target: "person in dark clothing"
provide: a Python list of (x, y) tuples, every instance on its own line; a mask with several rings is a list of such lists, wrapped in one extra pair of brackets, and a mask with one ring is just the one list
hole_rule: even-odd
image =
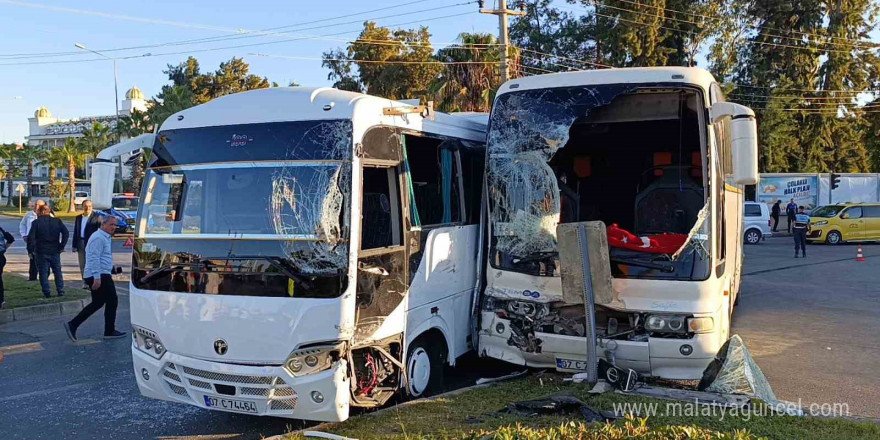
[(798, 249), (801, 250), (803, 258), (806, 258), (806, 236), (810, 229), (810, 217), (805, 212), (805, 207), (800, 206), (799, 211), (796, 215), (792, 228), (792, 232), (795, 244), (795, 253), (794, 257), (798, 259)]
[(776, 233), (778, 227), (779, 219), (781, 212), (781, 200), (777, 200), (773, 205), (771, 209), (771, 217), (774, 221), (772, 231)]
[(7, 262), (5, 255), (5, 253), (8, 248), (15, 240), (11, 234), (2, 228), (0, 228), (0, 234), (2, 234), (2, 240), (0, 240), (0, 309), (2, 309), (5, 303), (4, 290), (4, 286), (2, 277), (3, 271)]
[(54, 276), (57, 296), (64, 296), (64, 284), (61, 266), (60, 255), (67, 243), (69, 236), (69, 231), (60, 219), (51, 217), (51, 212), (48, 206), (44, 205), (37, 210), (38, 217), (31, 226), (27, 241), (28, 252), (33, 254), (38, 269), (40, 282), (43, 293), (46, 298), (51, 297), (51, 291), (48, 279), (50, 268)]
[(794, 221), (795, 223), (795, 218), (797, 214), (798, 206), (792, 198), (789, 203), (786, 207), (786, 211), (788, 222), (788, 232), (792, 234), (792, 228)]
[[(41, 206), (45, 206), (46, 202), (42, 200), (37, 200), (34, 204), (34, 209), (26, 214), (22, 219), (19, 226), (20, 235), (26, 244), (31, 226), (37, 217), (37, 212)], [(29, 281), (33, 281), (37, 280), (38, 271), (33, 253), (28, 252), (29, 264)]]
[[(77, 216), (75, 220), (72, 243), (72, 251), (78, 254), (79, 265), (81, 274), (84, 279), (85, 257), (85, 249), (88, 241), (92, 234), (100, 228), (103, 216), (92, 210), (92, 201), (86, 200), (82, 203), (83, 213)], [(88, 285), (83, 288), (89, 289)]]
[(71, 321), (63, 323), (68, 336), (73, 342), (77, 341), (76, 334), (79, 327), (83, 322), (102, 307), (105, 307), (104, 314), (105, 323), (104, 338), (109, 339), (122, 338), (126, 333), (115, 330), (115, 322), (118, 303), (118, 297), (112, 277), (113, 273), (120, 273), (122, 269), (114, 268), (112, 257), (112, 245), (111, 238), (115, 231), (117, 222), (116, 218), (112, 216), (106, 216), (103, 220), (100, 228), (90, 239), (86, 247), (85, 281), (90, 286), (92, 301), (75, 317)]

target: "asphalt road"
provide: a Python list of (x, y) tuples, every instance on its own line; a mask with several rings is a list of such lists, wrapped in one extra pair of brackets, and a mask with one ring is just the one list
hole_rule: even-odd
[[(743, 337), (779, 398), (805, 403), (848, 402), (852, 415), (880, 418), (880, 405), (875, 398), (880, 394), (880, 344), (876, 336), (880, 314), (880, 245), (866, 245), (867, 262), (855, 263), (855, 246), (808, 246), (808, 259), (794, 259), (791, 238), (776, 238), (746, 249), (746, 271), (741, 302), (734, 317), (734, 331)], [(100, 312), (80, 329), (79, 336), (93, 340), (76, 345), (69, 343), (60, 324), (68, 317), (0, 325), (0, 348), (23, 344), (22, 353), (8, 354), (0, 369), (0, 431), (2, 439), (169, 439), (188, 438), (211, 439), (259, 439), (304, 426), (300, 422), (283, 419), (253, 417), (202, 410), (189, 406), (145, 399), (139, 395), (133, 378), (129, 339), (101, 341), (102, 323)], [(469, 385), (478, 377), (509, 372), (513, 367), (495, 364), (485, 365), (471, 359), (453, 372), (452, 388)], [(120, 283), (119, 329), (130, 332), (126, 283)], [(21, 272), (27, 270), (25, 254), (15, 247), (10, 251), (7, 271)], [(67, 253), (64, 258), (65, 274), (69, 272), (72, 280), (78, 277), (75, 254)], [(131, 257), (118, 242), (117, 262), (124, 263)], [(17, 232), (17, 221), (0, 219), (0, 226)]]

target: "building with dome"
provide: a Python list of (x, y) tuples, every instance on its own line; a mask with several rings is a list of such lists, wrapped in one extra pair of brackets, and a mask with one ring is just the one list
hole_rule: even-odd
[[(116, 127), (116, 115), (90, 116), (84, 116), (67, 119), (55, 117), (45, 105), (35, 110), (33, 118), (28, 118), (29, 124), (29, 135), (25, 138), (28, 145), (38, 145), (44, 148), (51, 148), (63, 145), (67, 138), (78, 138), (83, 136), (83, 131), (97, 123), (108, 126), (112, 132)], [(131, 115), (134, 110), (146, 113), (147, 109), (145, 94), (136, 86), (126, 91), (124, 100), (120, 102), (119, 113), (120, 117)], [(49, 167), (44, 164), (36, 164), (34, 168), (34, 186), (31, 193), (41, 194), (44, 187), (48, 182)], [(122, 179), (128, 178), (130, 174), (130, 168), (122, 166)], [(58, 178), (67, 178), (67, 169), (58, 169)], [(0, 183), (0, 190), (4, 198), (8, 195), (4, 184)], [(85, 169), (87, 178), (91, 168), (87, 165)], [(84, 181), (83, 188), (89, 185)], [(128, 157), (122, 157), (123, 162)]]

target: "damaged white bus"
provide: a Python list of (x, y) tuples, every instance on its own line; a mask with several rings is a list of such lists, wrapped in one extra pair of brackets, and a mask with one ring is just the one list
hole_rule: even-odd
[(725, 102), (720, 87), (708, 72), (695, 68), (639, 68), (599, 70), (536, 76), (509, 81), (500, 88), (490, 116), (487, 171), (488, 233), (481, 248), (485, 265), (477, 335), (480, 355), (529, 366), (567, 370), (586, 369), (585, 310), (583, 302), (571, 302), (564, 298), (559, 266), (580, 262), (560, 261), (556, 230), (560, 224), (601, 220), (607, 227), (610, 302), (596, 305), (595, 322), (599, 356), (610, 362), (643, 375), (674, 379), (697, 379), (729, 336), (730, 319), (741, 281), (743, 185), (757, 182), (757, 151), (754, 115), (747, 107)]
[(327, 88), (273, 88), (226, 96), (170, 116), (155, 136), (151, 159), (144, 182), (134, 241), (131, 289), (132, 355), (138, 387), (144, 396), (225, 411), (322, 421), (345, 421), (351, 406), (380, 406), (401, 389), (419, 397), (441, 383), (444, 366), (471, 349), (470, 318), (477, 270), (476, 263), (487, 115), (434, 113), (431, 108)]

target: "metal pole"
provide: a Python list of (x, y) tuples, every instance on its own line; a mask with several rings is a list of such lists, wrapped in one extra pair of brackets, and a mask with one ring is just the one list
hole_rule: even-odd
[[(117, 142), (121, 142), (121, 136), (119, 120), (119, 110), (118, 87), (118, 78), (117, 59), (113, 58), (114, 72), (114, 84), (115, 106), (116, 111), (115, 115), (116, 125)], [(122, 161), (120, 155), (119, 162), (119, 178), (117, 179), (119, 192), (123, 191), (122, 179), (123, 177), (123, 166)]]
[(509, 45), (508, 24), (508, 15), (521, 16), (525, 15), (525, 11), (517, 11), (508, 9), (506, 4), (507, 0), (498, 0), (498, 8), (493, 10), (485, 9), (480, 9), (480, 13), (497, 15), (499, 19), (499, 40), (501, 53), (500, 54), (500, 73), (502, 83), (510, 80), (508, 54)]

